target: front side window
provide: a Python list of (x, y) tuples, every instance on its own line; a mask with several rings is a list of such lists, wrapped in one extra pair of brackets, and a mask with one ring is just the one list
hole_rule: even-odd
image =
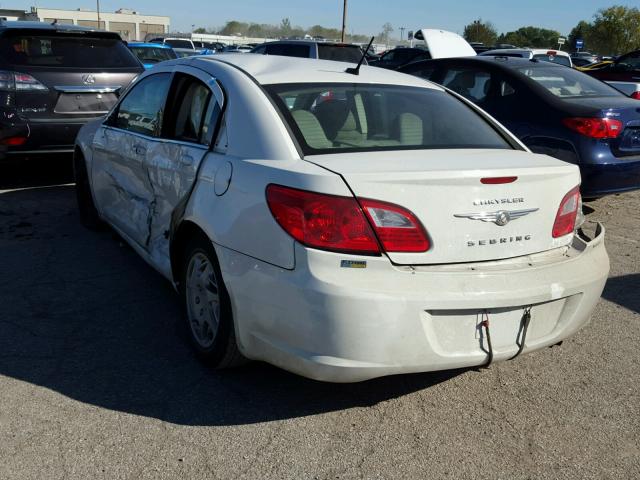
[(556, 97), (564, 97), (568, 98), (575, 97), (616, 96), (623, 95), (607, 84), (575, 70), (550, 66), (548, 67), (520, 67), (514, 69), (544, 88)]
[(288, 56), (292, 57), (307, 58), (309, 57), (309, 45), (293, 44), (273, 44), (266, 46), (266, 54), (269, 55)]
[(162, 124), (163, 111), (170, 82), (170, 73), (160, 73), (144, 78), (130, 90), (118, 107), (115, 118), (115, 126), (133, 132), (158, 137)]
[(412, 149), (465, 148), (512, 148), (505, 138), (475, 111), (447, 93), (434, 89), (403, 86), (363, 84), (281, 84), (266, 86), (295, 135), (305, 154), (311, 154)]
[(194, 47), (190, 40), (173, 39), (169, 39), (164, 41), (164, 43), (174, 48), (180, 48), (193, 49)]

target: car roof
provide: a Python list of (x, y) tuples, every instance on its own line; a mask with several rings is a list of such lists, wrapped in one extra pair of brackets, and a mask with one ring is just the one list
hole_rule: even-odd
[(128, 42), (128, 46), (140, 47), (147, 48), (157, 48), (166, 49), (170, 49), (172, 48), (168, 45), (156, 43), (140, 42)]
[(517, 49), (495, 49), (483, 52), (479, 55), (488, 56), (498, 56), (502, 53), (503, 55), (510, 54), (526, 53), (530, 53), (534, 55), (542, 53), (545, 54), (550, 51), (556, 52), (556, 56), (560, 55), (569, 57), (570, 55), (566, 52), (560, 50), (554, 49), (541, 49), (537, 48), (533, 49), (529, 48), (519, 48)]
[(198, 60), (209, 62), (220, 62), (232, 65), (240, 69), (252, 77), (260, 84), (309, 83), (368, 83), (402, 85), (440, 89), (439, 87), (418, 77), (411, 76), (390, 70), (362, 65), (358, 76), (345, 72), (349, 65), (344, 62), (283, 56), (250, 54), (236, 54), (230, 53), (223, 55), (209, 55), (197, 56)]
[(0, 30), (39, 30), (62, 31), (91, 32), (112, 33), (116, 35), (118, 34), (114, 32), (108, 32), (104, 30), (83, 26), (61, 23), (53, 23), (33, 21), (0, 21)]

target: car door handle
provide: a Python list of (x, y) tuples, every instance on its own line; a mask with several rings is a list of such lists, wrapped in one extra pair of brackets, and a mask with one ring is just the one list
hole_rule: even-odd
[(192, 166), (194, 161), (193, 159), (194, 158), (189, 155), (182, 155), (181, 157), (180, 155), (179, 163), (183, 166), (187, 167)]
[(133, 148), (134, 152), (138, 155), (145, 155), (147, 151), (145, 146), (139, 145), (134, 145)]

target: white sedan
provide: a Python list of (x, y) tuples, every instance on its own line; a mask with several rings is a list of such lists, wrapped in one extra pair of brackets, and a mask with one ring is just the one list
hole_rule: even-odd
[(603, 290), (609, 267), (601, 225), (591, 239), (577, 229), (580, 217), (579, 168), (545, 156), (531, 154), (515, 137), (476, 107), (442, 88), (412, 76), (366, 66), (348, 73), (345, 63), (247, 54), (178, 59), (158, 65), (140, 76), (106, 118), (86, 125), (79, 134), (74, 158), (81, 220), (91, 228), (107, 222), (151, 265), (174, 284), (184, 301), (186, 324), (197, 353), (208, 363), (221, 369), (248, 359), (262, 360), (310, 378), (350, 383), (384, 375), (486, 365), (560, 342), (586, 324)]

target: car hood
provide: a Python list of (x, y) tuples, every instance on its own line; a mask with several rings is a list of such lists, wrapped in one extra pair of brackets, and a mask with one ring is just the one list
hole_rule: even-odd
[(419, 40), (424, 40), (433, 59), (471, 56), (475, 56), (476, 52), (464, 38), (453, 32), (437, 29), (419, 29), (413, 37)]

